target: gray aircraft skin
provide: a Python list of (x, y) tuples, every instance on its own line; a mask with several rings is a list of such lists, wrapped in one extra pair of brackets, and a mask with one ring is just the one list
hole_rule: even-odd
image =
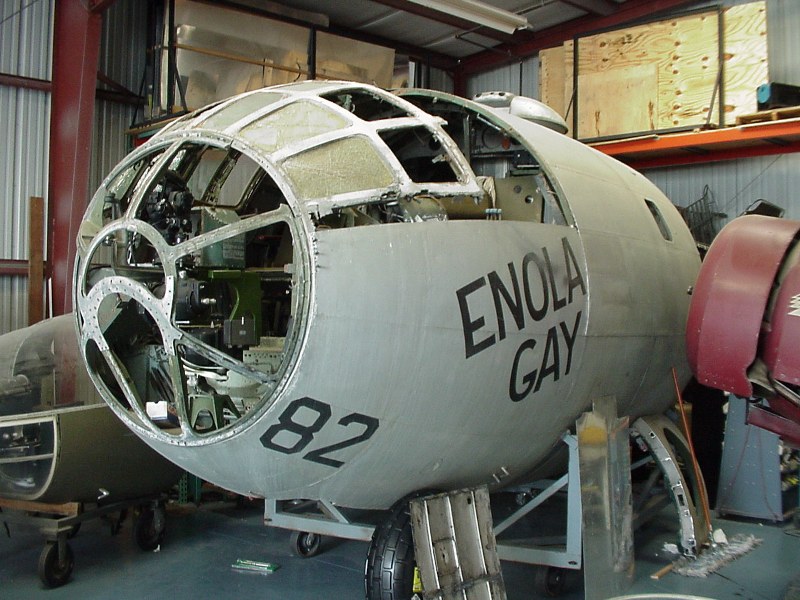
[(675, 400), (671, 367), (686, 381), (684, 330), (690, 295), (700, 263), (693, 239), (676, 209), (654, 185), (634, 170), (507, 107), (497, 108), (429, 90), (404, 90), (400, 96), (358, 83), (313, 81), (248, 92), (177, 119), (126, 158), (103, 182), (90, 204), (79, 233), (75, 299), (82, 353), (96, 386), (119, 417), (154, 449), (201, 478), (242, 494), (273, 499), (323, 499), (345, 507), (385, 508), (414, 490), (453, 489), (487, 483), (496, 487), (531, 476), (594, 398), (614, 395), (622, 415), (660, 414)]

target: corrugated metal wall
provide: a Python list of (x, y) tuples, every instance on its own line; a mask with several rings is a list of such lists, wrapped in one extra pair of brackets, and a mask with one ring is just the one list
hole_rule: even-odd
[[(50, 93), (0, 85), (0, 137), (5, 143), (0, 145), (0, 222), (3, 228), (0, 243), (0, 258), (22, 260), (28, 259), (28, 197), (47, 195), (50, 105)], [(56, 0), (3, 0), (0, 4), (0, 73), (51, 81), (53, 16)], [(99, 70), (132, 91), (137, 92), (144, 68), (146, 29), (146, 3), (135, 0), (119, 0), (104, 15)], [(97, 100), (89, 196), (113, 166), (128, 152), (129, 143), (125, 131), (130, 125), (133, 115), (131, 106)], [(27, 277), (0, 275), (0, 334), (27, 325)]]
[[(30, 196), (46, 197), (48, 163), (47, 152), (49, 133), (49, 94), (45, 92), (12, 88), (0, 86), (0, 137), (6, 142), (0, 145), (0, 167), (2, 174), (0, 206), (3, 235), (0, 241), (0, 258), (22, 260), (28, 259), (28, 208)], [(27, 277), (15, 275), (0, 276), (0, 334), (27, 325)]]
[(494, 91), (504, 91), (539, 99), (539, 61), (538, 56), (534, 56), (517, 63), (475, 75), (467, 81), (467, 97), (473, 97), (481, 92)]
[(452, 93), (454, 90), (454, 82), (452, 76), (447, 72), (440, 69), (432, 68), (430, 70), (430, 89)]
[[(3, 225), (0, 243), (0, 258), (22, 260), (28, 258), (28, 197), (46, 195), (48, 163), (47, 154), (49, 134), (50, 94), (46, 92), (5, 86), (0, 86), (0, 138), (4, 143), (0, 145), (0, 221)], [(52, 39), (54, 0), (4, 0), (0, 5), (0, 73), (50, 81), (51, 61), (50, 40)], [(0, 334), (27, 325), (27, 278), (22, 276), (0, 276)]]
[(452, 76), (447, 72), (443, 70), (431, 67), (429, 68), (417, 61), (409, 61), (409, 76), (408, 78), (410, 87), (425, 87), (429, 89), (452, 93), (454, 90), (454, 82)]
[(786, 218), (800, 219), (800, 199), (797, 194), (800, 187), (800, 154), (794, 153), (684, 167), (674, 167), (644, 171), (645, 175), (652, 181), (678, 206), (686, 206), (702, 197), (704, 186), (708, 186), (719, 211), (726, 215), (725, 222), (741, 214), (756, 200), (765, 199), (786, 209)]
[[(134, 0), (119, 0), (105, 13), (104, 18), (98, 69), (103, 74), (132, 92), (139, 93), (145, 66), (146, 54), (147, 3)], [(89, 191), (89, 198), (108, 173), (132, 148), (131, 138), (126, 134), (134, 119), (134, 106), (97, 99), (96, 104)], [(137, 118), (142, 121), (141, 110)]]
[(53, 15), (55, 0), (4, 0), (0, 5), (0, 72), (19, 76), (49, 80), (51, 64), (50, 41), (52, 37)]
[(800, 62), (798, 58), (800, 50), (800, 2), (796, 0), (768, 0), (767, 10), (769, 68), (770, 80), (775, 81), (800, 85)]

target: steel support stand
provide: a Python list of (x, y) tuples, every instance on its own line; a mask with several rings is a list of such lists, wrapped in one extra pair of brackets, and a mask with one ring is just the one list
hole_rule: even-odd
[(264, 518), (265, 525), (303, 532), (312, 533), (346, 539), (370, 541), (375, 527), (373, 525), (356, 521), (347, 516), (343, 510), (324, 500), (316, 501), (286, 501), (265, 499)]

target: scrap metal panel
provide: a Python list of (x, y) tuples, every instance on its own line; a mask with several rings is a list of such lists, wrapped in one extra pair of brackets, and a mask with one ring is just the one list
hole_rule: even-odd
[(797, 223), (756, 216), (747, 216), (732, 222), (720, 234), (706, 257), (695, 287), (687, 325), (687, 356), (697, 379), (701, 383), (729, 391), (748, 398), (754, 391), (746, 373), (757, 354), (757, 344), (762, 321), (775, 277), (786, 251), (793, 242), (798, 230)]

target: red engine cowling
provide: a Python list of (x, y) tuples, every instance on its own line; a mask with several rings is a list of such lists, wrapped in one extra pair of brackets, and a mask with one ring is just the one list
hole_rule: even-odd
[(695, 285), (687, 323), (687, 353), (691, 368), (700, 383), (744, 397), (754, 396), (754, 382), (768, 391), (767, 396), (780, 396), (771, 400), (769, 410), (759, 408), (750, 411), (749, 420), (777, 433), (794, 445), (800, 444), (800, 351), (800, 245), (796, 244), (800, 222), (752, 215), (735, 219), (721, 231), (709, 249)]

